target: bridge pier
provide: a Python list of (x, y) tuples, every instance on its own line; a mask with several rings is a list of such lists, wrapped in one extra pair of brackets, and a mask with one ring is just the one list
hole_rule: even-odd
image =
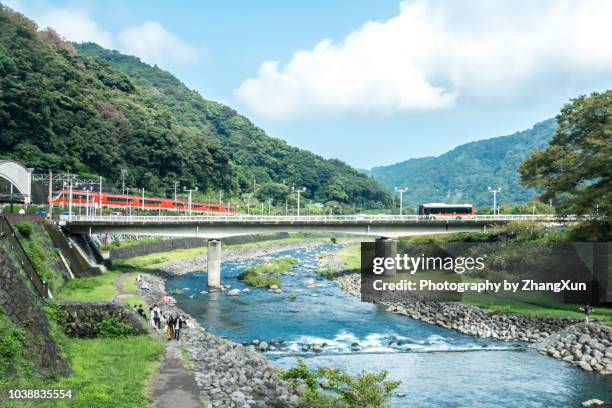
[(207, 265), (208, 287), (215, 288), (221, 288), (221, 241), (213, 239), (208, 240), (207, 247)]
[[(382, 237), (375, 240), (375, 257), (395, 258), (397, 254), (397, 241), (386, 237)], [(393, 267), (388, 269), (386, 267), (383, 273), (384, 276), (395, 276), (397, 272), (395, 265)]]

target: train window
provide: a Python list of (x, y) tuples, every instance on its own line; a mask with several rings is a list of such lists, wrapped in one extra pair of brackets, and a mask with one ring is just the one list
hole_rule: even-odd
[(184, 207), (185, 205), (185, 203), (183, 202), (179, 202), (175, 201), (171, 204), (174, 206), (180, 207)]
[(145, 199), (144, 202), (145, 205), (161, 205), (161, 201), (159, 200), (151, 200)]
[(120, 197), (116, 197), (108, 196), (107, 199), (108, 202), (121, 203), (127, 203), (132, 201), (132, 199), (130, 198)]

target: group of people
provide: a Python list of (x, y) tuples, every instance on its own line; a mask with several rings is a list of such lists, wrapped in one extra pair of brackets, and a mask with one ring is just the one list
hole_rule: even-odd
[(151, 326), (164, 332), (169, 340), (179, 340), (181, 331), (185, 326), (190, 328), (195, 327), (186, 319), (180, 315), (164, 314), (158, 306), (156, 305), (150, 308), (150, 322)]
[[(142, 305), (135, 305), (134, 307), (140, 316), (149, 321), (150, 325), (159, 331), (163, 331), (169, 340), (179, 340), (182, 327), (193, 328), (196, 326), (187, 319), (178, 314), (172, 315), (166, 312), (165, 315), (156, 303), (153, 307), (149, 307), (149, 318), (148, 318)], [(141, 274), (139, 274), (136, 279), (138, 288), (148, 290), (149, 288), (148, 284)], [(174, 299), (164, 293), (161, 300), (165, 305), (175, 303)]]

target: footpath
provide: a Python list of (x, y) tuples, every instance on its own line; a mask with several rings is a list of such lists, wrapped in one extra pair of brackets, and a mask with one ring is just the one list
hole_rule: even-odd
[[(150, 389), (150, 395), (153, 400), (153, 408), (202, 408), (203, 405), (200, 400), (200, 393), (193, 372), (186, 367), (182, 355), (180, 342), (174, 341), (169, 341), (166, 344), (163, 360), (159, 371), (155, 377)], [(119, 300), (133, 296), (141, 296), (140, 292), (126, 291), (124, 287), (125, 280), (129, 278), (130, 274), (121, 274), (116, 281), (117, 294), (113, 300)], [(165, 337), (162, 341), (166, 341)]]

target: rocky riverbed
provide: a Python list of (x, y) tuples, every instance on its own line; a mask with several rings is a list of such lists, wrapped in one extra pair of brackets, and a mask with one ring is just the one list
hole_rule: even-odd
[[(270, 245), (255, 246), (243, 248), (234, 249), (230, 246), (222, 251), (222, 261), (230, 261), (242, 259), (247, 259), (274, 253), (284, 251), (305, 248), (312, 248), (321, 245), (325, 239), (318, 239), (309, 241), (285, 243), (277, 243)], [(178, 275), (198, 271), (205, 271), (207, 268), (207, 255), (203, 254), (190, 259), (171, 263), (159, 267), (159, 272), (168, 275)]]
[[(582, 319), (557, 318), (534, 318), (522, 315), (501, 313), (493, 314), (477, 307), (457, 302), (443, 302), (425, 301), (399, 302), (385, 303), (389, 311), (480, 338), (490, 338), (509, 341), (526, 341), (542, 353), (589, 371), (597, 372), (603, 375), (612, 375), (612, 329), (593, 321), (587, 326)], [(341, 288), (350, 294), (360, 297), (361, 274), (340, 274), (335, 280)], [(333, 255), (321, 260), (322, 264), (328, 268), (332, 266), (341, 271), (341, 262)]]
[(181, 315), (193, 323), (195, 327), (183, 329), (181, 336), (181, 345), (187, 349), (202, 399), (212, 407), (238, 407), (242, 408), (257, 407), (287, 407), (296, 406), (299, 396), (288, 383), (277, 378), (278, 367), (271, 363), (252, 346), (244, 346), (206, 332), (195, 320), (173, 304), (165, 304), (160, 300), (165, 292), (164, 279), (158, 276), (142, 274), (149, 288), (143, 294), (150, 305), (157, 304), (164, 314)]

